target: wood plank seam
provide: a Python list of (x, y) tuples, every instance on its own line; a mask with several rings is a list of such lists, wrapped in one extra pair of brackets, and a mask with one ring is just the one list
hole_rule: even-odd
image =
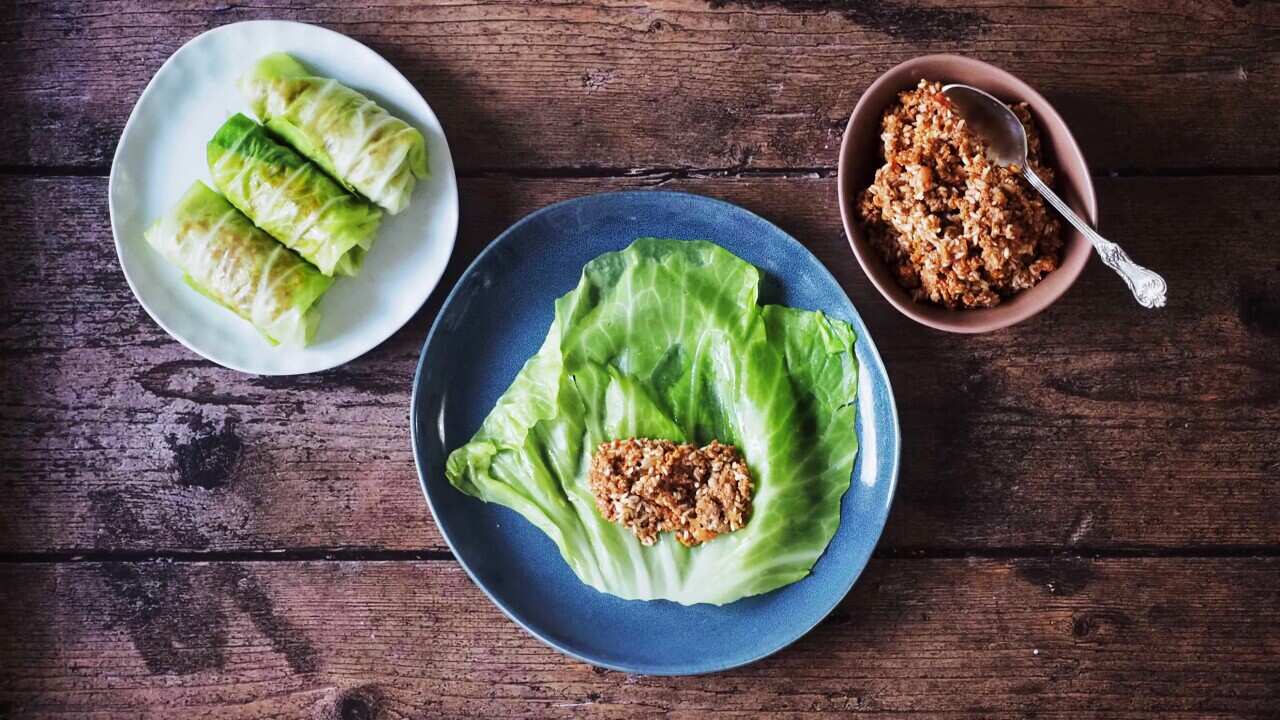
[[(666, 176), (670, 179), (790, 178), (795, 177), (827, 178), (836, 176), (836, 165), (766, 167), (740, 166), (707, 167), (643, 166), (626, 167), (594, 166), (527, 167), (511, 166), (478, 167), (459, 169), (455, 174), (461, 179), (505, 178), (510, 179), (542, 179), (641, 178), (649, 176)], [(1175, 167), (1163, 168), (1137, 167), (1093, 168), (1090, 177), (1153, 178), (1253, 177), (1280, 176), (1280, 166), (1236, 166)], [(36, 179), (67, 177), (107, 177), (110, 173), (110, 165), (61, 166), (21, 165), (0, 165), (0, 176), (26, 177)]]
[[(111, 562), (168, 562), (183, 563), (234, 562), (392, 562), (455, 561), (452, 551), (438, 549), (398, 550), (323, 548), (281, 549), (239, 551), (126, 551), (102, 550), (0, 553), (0, 564), (57, 564)], [(994, 548), (898, 547), (875, 550), (872, 557), (881, 560), (1038, 560), (1174, 559), (1202, 560), (1213, 559), (1259, 559), (1280, 557), (1280, 544), (1168, 547), (1079, 547), (1039, 546)]]

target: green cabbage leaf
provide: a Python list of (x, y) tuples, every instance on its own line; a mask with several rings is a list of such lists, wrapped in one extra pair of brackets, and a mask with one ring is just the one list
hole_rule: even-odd
[[(452, 452), (445, 467), (449, 482), (462, 492), (514, 509), (553, 540), (567, 563), (585, 584), (621, 598), (723, 604), (776, 589), (806, 577), (836, 532), (858, 445), (855, 427), (856, 363), (852, 328), (820, 313), (758, 303), (760, 275), (756, 268), (711, 242), (644, 238), (623, 251), (602, 255), (586, 265), (577, 288), (556, 301), (553, 325), (539, 351), (529, 359), (470, 442)], [(752, 513), (745, 527), (690, 549), (666, 532), (655, 546), (643, 546), (628, 530), (600, 516), (586, 480), (590, 459), (599, 442), (628, 437), (660, 438), (703, 445), (715, 439), (738, 446), (751, 469), (755, 485)]]
[(346, 186), (394, 215), (408, 206), (416, 181), (428, 176), (428, 154), (425, 138), (419, 130), (392, 115), (366, 96), (332, 79), (313, 75), (305, 66), (286, 53), (273, 53), (262, 58), (238, 82), (241, 92), (259, 119), (297, 150)]
[(304, 346), (312, 340), (320, 319), (317, 303), (333, 281), (260, 229), (223, 197), (197, 180), (172, 208), (145, 231), (144, 238), (163, 258), (180, 269), (188, 286), (249, 322), (273, 344)]
[(372, 246), (382, 214), (374, 205), (350, 193), (316, 166), (287, 146), (275, 141), (262, 126), (242, 114), (236, 114), (226, 121), (206, 146), (208, 167), (216, 185), (226, 198), (257, 225), (317, 267), (326, 275), (356, 275), (365, 254)]

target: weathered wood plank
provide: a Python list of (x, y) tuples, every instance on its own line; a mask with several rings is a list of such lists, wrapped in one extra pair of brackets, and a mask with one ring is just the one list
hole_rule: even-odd
[(768, 660), (724, 674), (692, 678), (639, 677), (592, 669), (546, 648), (504, 618), (452, 562), (404, 563), (88, 564), (0, 566), (0, 713), (12, 718), (328, 718), (515, 717), (836, 718), (858, 713), (886, 717), (1053, 717), (1264, 718), (1280, 710), (1280, 559), (1220, 560), (876, 560), (844, 603), (810, 635)]
[(823, 0), (792, 3), (763, 0), (560, 2), (339, 3), (313, 7), (284, 0), (239, 4), (112, 2), (13, 3), (0, 12), (0, 103), (13, 121), (0, 125), (0, 165), (70, 166), (107, 164), (132, 105), (155, 70), (181, 44), (206, 29), (242, 19), (283, 18), (323, 24), (370, 44), (402, 69), (440, 113), (462, 169), (572, 167), (831, 167), (847, 117), (864, 87), (895, 63), (926, 52), (956, 51), (997, 63), (1022, 76), (1056, 102), (1097, 168), (1280, 167), (1280, 135), (1274, 131), (1280, 93), (1280, 6), (1267, 2), (1105, 0), (1031, 6), (986, 0), (957, 9), (935, 0), (864, 3)]
[[(902, 318), (878, 296), (855, 265), (840, 230), (832, 178), (679, 179), (664, 186), (724, 197), (761, 213), (806, 242), (838, 277), (875, 334), (896, 389), (905, 442), (900, 490), (882, 547), (904, 553), (917, 548), (1187, 546), (1272, 545), (1280, 533), (1280, 295), (1280, 247), (1265, 234), (1280, 224), (1280, 178), (1107, 179), (1100, 183), (1104, 229), (1169, 278), (1171, 306), (1156, 313), (1137, 309), (1118, 280), (1095, 262), (1068, 296), (1045, 314), (1011, 330), (973, 338), (929, 331)], [(252, 378), (214, 367), (170, 340), (136, 304), (115, 262), (101, 178), (0, 179), (0, 245), (9, 263), (0, 296), (0, 551), (13, 552), (108, 550), (243, 550), (332, 547), (411, 549), (443, 547), (418, 489), (408, 438), (408, 397), (418, 352), (443, 291), (403, 330), (375, 351), (341, 369), (297, 379)], [(464, 181), (464, 227), (447, 282), (504, 226), (539, 205), (589, 192), (644, 185), (656, 179), (515, 181), (496, 177)]]

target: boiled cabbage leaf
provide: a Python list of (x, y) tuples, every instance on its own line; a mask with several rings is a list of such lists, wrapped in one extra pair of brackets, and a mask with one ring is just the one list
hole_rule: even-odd
[[(620, 598), (720, 604), (773, 590), (806, 577), (840, 524), (840, 500), (848, 488), (857, 447), (854, 400), (858, 383), (853, 331), (847, 324), (820, 313), (757, 303), (761, 276), (756, 268), (709, 241), (638, 239), (626, 250), (600, 256), (586, 265), (577, 288), (556, 301), (554, 321), (541, 348), (524, 366), (470, 442), (450, 453), (445, 469), (450, 483), (462, 492), (514, 509), (554, 541), (565, 561), (585, 584)], [(716, 439), (740, 448), (755, 481), (752, 513), (745, 527), (692, 548), (683, 547), (669, 532), (646, 548), (628, 530), (601, 517), (586, 482), (590, 459), (599, 442), (628, 437), (659, 438), (702, 445)]]
[(184, 273), (184, 281), (198, 292), (252, 323), (270, 342), (296, 346), (306, 345), (314, 335), (320, 316), (316, 303), (333, 281), (257, 227), (223, 197), (197, 180), (175, 206), (145, 231), (144, 238), (158, 253)]
[(288, 53), (274, 53), (264, 57), (238, 81), (240, 90), (259, 119), (302, 154), (318, 164), (332, 176), (392, 214), (397, 214), (408, 205), (416, 180), (428, 176), (428, 155), (424, 137), (420, 131), (392, 115), (368, 97), (330, 78), (316, 76)]
[(242, 114), (236, 114), (226, 121), (209, 142), (206, 150), (208, 166), (217, 188), (257, 225), (327, 274), (357, 275), (365, 253), (372, 246), (382, 214), (377, 207), (347, 191), (315, 165), (287, 146), (275, 141), (262, 126)]

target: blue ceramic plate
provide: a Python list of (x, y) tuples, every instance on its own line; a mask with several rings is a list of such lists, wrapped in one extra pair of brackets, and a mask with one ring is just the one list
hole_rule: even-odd
[[(497, 238), (466, 271), (446, 301), (425, 344), (415, 379), (411, 416), (415, 458), (426, 497), (442, 534), (474, 582), (514, 621), (547, 644), (591, 664), (634, 673), (674, 675), (716, 672), (749, 663), (778, 651), (811, 630), (845, 596), (867, 563), (886, 520), (897, 476), (900, 437), (896, 409), (884, 367), (864, 324), (838, 283), (808, 250), (773, 224), (737, 206), (704, 197), (671, 192), (641, 191), (593, 195), (548, 206), (522, 219)], [(600, 254), (622, 249), (641, 236), (712, 240), (760, 269), (765, 276), (759, 301), (821, 311), (850, 323), (857, 332), (856, 353), (860, 368), (857, 424), (860, 444), (850, 489), (843, 498), (840, 527), (810, 576), (785, 588), (722, 606), (685, 606), (665, 601), (629, 601), (603, 594), (580, 582), (545, 535), (513, 511), (469, 497), (449, 485), (443, 469), (448, 452), (467, 442), (525, 362), (538, 349), (553, 319), (553, 300), (576, 287), (583, 265)]]

